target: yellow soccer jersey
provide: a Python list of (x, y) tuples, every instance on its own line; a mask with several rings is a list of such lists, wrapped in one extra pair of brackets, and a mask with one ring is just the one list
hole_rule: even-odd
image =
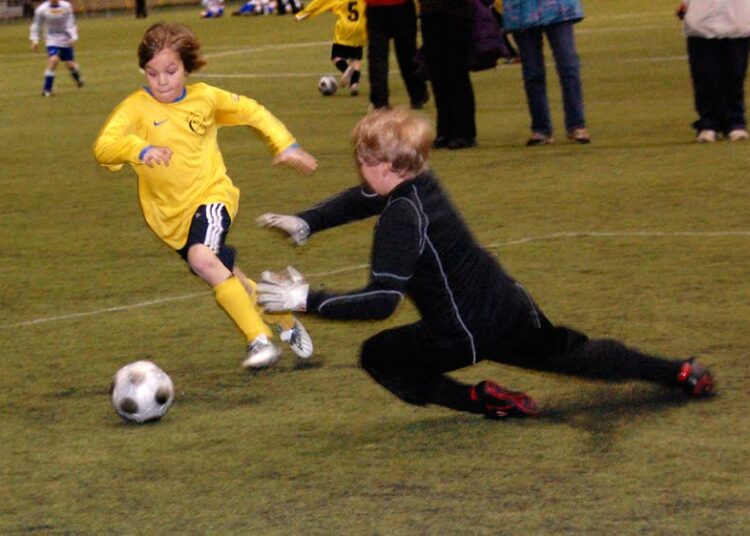
[(298, 21), (310, 16), (316, 16), (327, 11), (333, 12), (337, 18), (334, 33), (334, 43), (354, 47), (365, 47), (367, 42), (365, 11), (365, 0), (312, 0), (303, 10), (296, 14)]
[[(133, 93), (117, 106), (105, 123), (94, 145), (94, 157), (102, 165), (114, 171), (129, 163), (138, 175), (138, 195), (145, 220), (153, 231), (172, 248), (179, 249), (185, 245), (192, 217), (200, 205), (213, 202), (224, 202), (233, 220), (238, 210), (239, 192), (227, 175), (225, 166), (217, 141), (218, 126), (247, 125), (258, 131), (276, 155), (293, 144), (295, 140), (283, 124), (262, 106), (250, 98), (239, 96), (203, 83), (186, 85), (182, 96), (169, 104), (160, 103), (144, 88)], [(149, 167), (140, 160), (147, 146), (167, 146), (173, 153), (168, 166), (156, 165)]]

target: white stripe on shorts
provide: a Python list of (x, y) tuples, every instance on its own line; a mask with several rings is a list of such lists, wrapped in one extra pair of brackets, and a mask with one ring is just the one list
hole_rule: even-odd
[(206, 213), (208, 224), (203, 244), (210, 248), (214, 254), (218, 254), (219, 252), (221, 236), (224, 230), (222, 218), (222, 211), (224, 207), (224, 203), (211, 203), (206, 206)]

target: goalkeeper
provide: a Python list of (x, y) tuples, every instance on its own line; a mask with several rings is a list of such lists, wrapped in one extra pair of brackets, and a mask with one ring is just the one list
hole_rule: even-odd
[(529, 369), (611, 381), (642, 380), (680, 389), (692, 396), (708, 395), (715, 388), (711, 372), (694, 359), (674, 360), (648, 355), (614, 340), (594, 340), (575, 330), (551, 324), (521, 283), (510, 277), (489, 253), (479, 246), (426, 163), (435, 133), (426, 120), (405, 109), (381, 110), (366, 115), (353, 130), (354, 154), (363, 183), (295, 215), (264, 214), (258, 222), (285, 231), (298, 244), (304, 243), (310, 234), (376, 215), (369, 284), (363, 288), (348, 292), (312, 291), (299, 273), (289, 267), (289, 277), (265, 271), (258, 285), (258, 301), (268, 311), (302, 311), (333, 319), (384, 319), (393, 313), (406, 295), (413, 301), (422, 317), (418, 322), (380, 332), (363, 343), (360, 363), (372, 378), (405, 402), (417, 405), (433, 404), (494, 418), (535, 415), (539, 411), (531, 396), (511, 391), (490, 380), (466, 386), (445, 374), (485, 359)]

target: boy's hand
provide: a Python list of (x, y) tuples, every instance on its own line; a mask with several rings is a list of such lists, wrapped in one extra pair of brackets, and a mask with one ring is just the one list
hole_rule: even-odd
[(256, 224), (260, 226), (277, 228), (289, 235), (289, 240), (297, 245), (301, 245), (305, 244), (310, 234), (310, 228), (306, 221), (296, 216), (270, 213), (265, 213), (256, 219)]
[(153, 167), (160, 164), (165, 166), (169, 166), (169, 162), (173, 153), (168, 147), (153, 146), (146, 151), (142, 158), (143, 162), (150, 167)]
[(681, 3), (677, 9), (675, 13), (675, 14), (680, 20), (684, 19), (685, 15), (687, 11), (688, 7), (685, 3)]
[(274, 165), (279, 164), (284, 164), (294, 168), (306, 175), (312, 174), (317, 169), (317, 162), (315, 158), (300, 147), (295, 145), (286, 149), (273, 160)]

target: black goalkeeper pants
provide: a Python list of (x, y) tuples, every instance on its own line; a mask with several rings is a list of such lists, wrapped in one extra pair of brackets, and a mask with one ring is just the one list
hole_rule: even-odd
[[(670, 360), (647, 354), (610, 339), (590, 339), (584, 334), (569, 328), (553, 326), (519, 284), (519, 297), (512, 323), (491, 329), (484, 327), (475, 342), (477, 361), (486, 359), (527, 369), (608, 381), (641, 380), (674, 386), (682, 360)], [(380, 332), (363, 343), (360, 364), (373, 379), (405, 402), (417, 405), (436, 404), (462, 411), (471, 411), (474, 406), (468, 396), (468, 386), (448, 377), (446, 373), (474, 364), (474, 356), (468, 341), (446, 338), (434, 332), (423, 321)]]

